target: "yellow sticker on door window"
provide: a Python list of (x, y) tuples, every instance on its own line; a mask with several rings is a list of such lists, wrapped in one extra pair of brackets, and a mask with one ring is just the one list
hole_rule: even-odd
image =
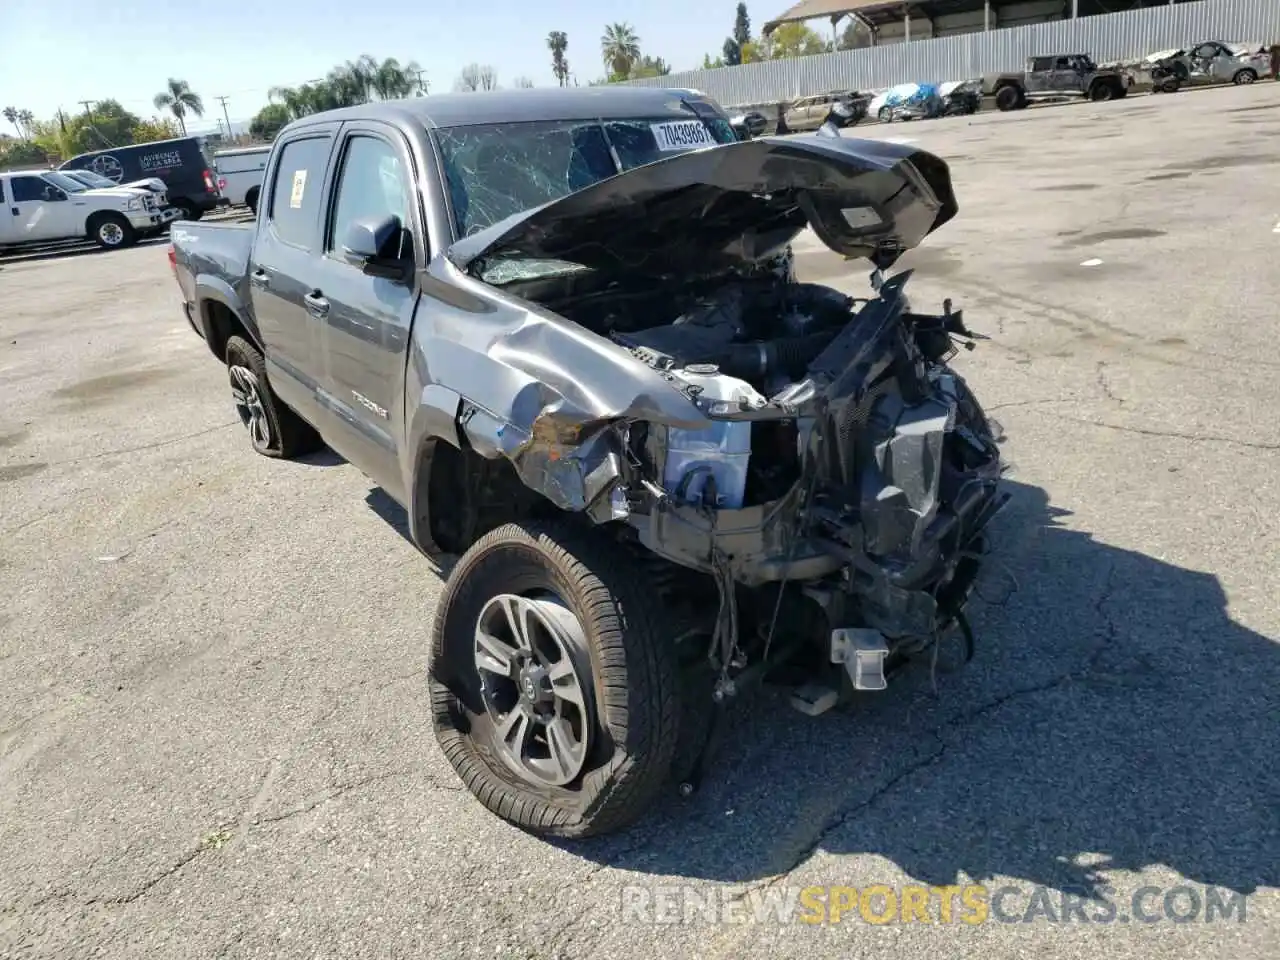
[(307, 174), (307, 170), (303, 169), (294, 172), (290, 200), (290, 207), (296, 209), (301, 207), (304, 193)]

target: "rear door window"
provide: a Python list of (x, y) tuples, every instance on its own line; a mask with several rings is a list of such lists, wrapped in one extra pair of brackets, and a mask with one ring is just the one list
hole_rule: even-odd
[(293, 139), (282, 147), (275, 168), (268, 211), (269, 223), (277, 238), (283, 242), (306, 249), (316, 238), (318, 218), (322, 205), (325, 175), (332, 142), (330, 134)]

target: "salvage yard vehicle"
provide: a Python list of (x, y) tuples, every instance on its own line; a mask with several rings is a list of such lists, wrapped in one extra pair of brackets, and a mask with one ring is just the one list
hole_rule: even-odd
[(0, 174), (0, 247), (7, 247), (88, 238), (107, 250), (130, 246), (139, 238), (159, 231), (174, 218), (158, 208), (151, 193), (131, 188), (92, 189), (55, 171), (31, 171)]
[(845, 109), (838, 114), (842, 120), (837, 126), (854, 126), (867, 116), (868, 96), (854, 91), (833, 91), (827, 93), (799, 98), (780, 110), (778, 133), (813, 131), (828, 122), (836, 105), (841, 104)]
[(1178, 51), (1164, 51), (1164, 56), (1151, 55), (1178, 73), (1182, 85), (1195, 86), (1222, 84), (1248, 85), (1271, 73), (1269, 52), (1259, 44), (1226, 43), (1219, 41), (1204, 41)]
[(227, 205), (227, 200), (220, 195), (213, 173), (214, 165), (197, 137), (184, 137), (167, 140), (128, 145), (81, 154), (61, 164), (59, 170), (88, 169), (117, 183), (129, 182), (142, 178), (157, 178), (166, 184), (170, 204), (178, 208), (183, 219), (195, 220), (218, 207)]
[(998, 110), (1008, 111), (1025, 108), (1031, 100), (1083, 96), (1095, 102), (1121, 98), (1127, 95), (1132, 78), (1119, 70), (1099, 68), (1088, 54), (1070, 54), (1028, 57), (1024, 73), (987, 74), (983, 78), (983, 94), (994, 97)]
[[(895, 667), (953, 637), (973, 641), (963, 611), (988, 547), (986, 525), (1003, 504), (998, 430), (948, 360), (973, 340), (959, 311), (915, 312), (905, 296), (910, 270), (885, 279), (883, 271), (958, 213), (944, 160), (908, 146), (842, 137), (830, 126), (811, 136), (737, 140), (720, 105), (691, 91), (616, 87), (498, 92), (366, 104), (292, 121), (274, 141), (256, 224), (175, 224), (169, 253), (188, 320), (228, 372), (231, 397), (257, 453), (292, 458), (327, 443), (405, 508), (411, 539), (427, 555), (457, 554), (432, 623), (428, 685), (437, 740), (462, 781), (489, 810), (538, 834), (578, 837), (614, 831), (640, 818), (666, 783), (692, 790), (726, 728), (727, 705), (782, 666), (805, 675), (797, 693), (815, 714), (855, 690), (883, 690)], [(766, 267), (807, 227), (840, 256), (870, 260), (872, 285), (862, 299)]]

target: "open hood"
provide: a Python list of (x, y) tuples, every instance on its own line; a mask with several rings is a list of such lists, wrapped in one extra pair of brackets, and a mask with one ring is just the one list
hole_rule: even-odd
[(769, 137), (698, 150), (641, 166), (507, 219), (453, 244), (446, 255), (458, 267), (482, 273), (486, 262), (528, 259), (564, 261), (603, 271), (652, 276), (716, 271), (766, 256), (809, 224), (828, 247), (847, 257), (867, 257), (883, 269), (955, 215), (958, 210), (946, 162), (925, 151), (881, 141), (811, 135), (787, 138)]

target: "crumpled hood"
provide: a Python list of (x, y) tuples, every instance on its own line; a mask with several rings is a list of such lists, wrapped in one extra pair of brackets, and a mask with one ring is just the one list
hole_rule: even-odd
[(809, 225), (829, 248), (848, 257), (867, 257), (885, 268), (958, 212), (947, 163), (929, 152), (882, 141), (810, 135), (786, 138), (769, 137), (698, 150), (640, 166), (552, 202), (514, 216), (453, 244), (446, 256), (462, 270), (495, 258), (558, 259), (604, 271), (657, 276), (678, 272), (711, 271), (756, 259)]

